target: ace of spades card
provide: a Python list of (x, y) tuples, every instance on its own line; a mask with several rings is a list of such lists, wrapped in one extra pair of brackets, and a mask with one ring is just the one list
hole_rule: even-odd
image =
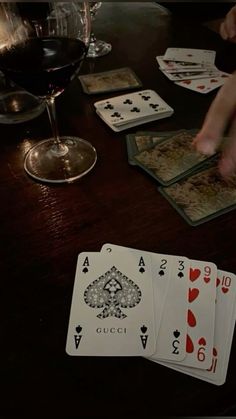
[(145, 255), (137, 257), (133, 254), (125, 255), (121, 258), (119, 254), (110, 255), (93, 252), (79, 254), (76, 273), (71, 308), (66, 348), (66, 352), (70, 355), (97, 356), (145, 356), (154, 353), (156, 340), (155, 332), (153, 298), (152, 271), (150, 256)]
[(186, 355), (185, 347), (187, 328), (186, 318), (187, 314), (187, 300), (188, 284), (187, 277), (189, 269), (189, 260), (184, 257), (148, 252), (107, 243), (103, 245), (101, 252), (106, 252), (111, 255), (115, 252), (122, 252), (126, 254), (130, 252), (140, 255), (145, 254), (151, 256), (153, 275), (154, 307), (156, 335), (157, 339), (156, 349), (151, 358), (179, 361), (182, 360)]

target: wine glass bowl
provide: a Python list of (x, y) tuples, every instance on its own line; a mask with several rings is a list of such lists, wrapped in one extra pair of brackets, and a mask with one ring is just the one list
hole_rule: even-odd
[[(29, 150), (25, 158), (24, 167), (27, 173), (37, 180), (53, 183), (71, 182), (81, 177), (90, 171), (96, 163), (97, 156), (95, 148), (87, 141), (71, 136), (59, 136), (55, 108), (55, 98), (62, 93), (71, 81), (77, 76), (88, 49), (90, 34), (90, 13), (88, 1), (81, 2), (59, 2), (43, 3), (38, 18), (34, 3), (30, 3), (31, 7), (22, 8), (21, 3), (7, 6), (7, 16), (11, 24), (7, 28), (11, 44), (0, 49), (0, 69), (8, 77), (34, 95), (45, 100), (52, 129), (53, 137), (39, 142)], [(17, 20), (17, 28), (21, 27), (21, 32), (16, 33), (11, 29), (16, 27)], [(0, 17), (0, 24), (3, 15), (1, 12)], [(4, 9), (4, 2), (0, 6)]]
[[(102, 40), (98, 40), (95, 35), (95, 34), (92, 29), (90, 40), (89, 47), (87, 55), (88, 58), (95, 58), (103, 56), (107, 54), (111, 51), (112, 47), (111, 44), (106, 42)], [(95, 19), (98, 9), (102, 6), (102, 2), (90, 2), (90, 7), (91, 21), (93, 22)]]

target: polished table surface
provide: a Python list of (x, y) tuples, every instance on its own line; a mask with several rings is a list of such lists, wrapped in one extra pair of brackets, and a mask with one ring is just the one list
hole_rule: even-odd
[(153, 3), (103, 3), (95, 24), (97, 36), (112, 43), (112, 52), (104, 57), (84, 63), (81, 73), (96, 72), (126, 66), (131, 67), (142, 81), (144, 88), (154, 89), (176, 111), (172, 117), (151, 123), (120, 133), (115, 133), (95, 114), (93, 102), (113, 95), (89, 96), (83, 93), (79, 82), (75, 80), (57, 100), (60, 133), (80, 136), (92, 142), (98, 152), (98, 161), (93, 170), (79, 181), (69, 185), (53, 186), (34, 182), (23, 170), (24, 154), (35, 142), (51, 134), (46, 112), (28, 123), (0, 126), (0, 168), (1, 318), (1, 359), (0, 364), (1, 390), (0, 417), (46, 417), (55, 418), (138, 417), (230, 415), (236, 404), (236, 342), (234, 338), (226, 384), (218, 387), (173, 371), (140, 357), (71, 357), (64, 353), (77, 257), (81, 251), (99, 251), (102, 245), (108, 242), (154, 252), (186, 256), (190, 258), (211, 261), (224, 271), (236, 272), (235, 242), (236, 232), (236, 215), (234, 211), (197, 227), (190, 227), (157, 191), (157, 183), (144, 172), (128, 164), (124, 135), (142, 129), (158, 131), (200, 127), (205, 114), (216, 92), (201, 95), (174, 85), (159, 70), (154, 56), (163, 54), (168, 46), (190, 47), (216, 50), (216, 63), (223, 71), (233, 71), (236, 67), (236, 47), (221, 40), (217, 34), (197, 24), (166, 15)]

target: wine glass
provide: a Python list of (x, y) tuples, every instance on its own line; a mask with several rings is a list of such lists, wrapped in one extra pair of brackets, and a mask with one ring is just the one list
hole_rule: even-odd
[[(101, 40), (97, 40), (93, 31), (91, 31), (91, 34), (89, 46), (87, 57), (92, 58), (103, 56), (107, 54), (111, 51), (112, 47), (111, 44)], [(90, 2), (90, 8), (91, 20), (94, 21), (98, 10), (101, 6), (103, 2)]]
[(77, 75), (88, 50), (90, 35), (90, 13), (88, 1), (76, 2), (56, 2), (46, 3), (0, 3), (0, 70), (17, 84), (36, 96), (45, 100), (53, 135), (53, 137), (41, 141), (32, 147), (25, 156), (24, 167), (27, 173), (35, 179), (45, 182), (56, 183), (71, 182), (81, 177), (90, 171), (96, 163), (97, 156), (95, 148), (88, 141), (72, 136), (59, 136), (55, 107), (55, 99)]

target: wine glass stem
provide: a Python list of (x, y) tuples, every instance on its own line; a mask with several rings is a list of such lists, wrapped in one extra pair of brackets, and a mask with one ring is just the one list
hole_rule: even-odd
[(96, 42), (96, 38), (94, 32), (91, 32), (90, 39), (90, 44), (95, 44)]
[(59, 156), (57, 157), (64, 156), (68, 151), (68, 150), (67, 146), (61, 143), (59, 135), (57, 120), (55, 104), (55, 99), (54, 97), (50, 97), (46, 99), (46, 105), (50, 122), (53, 136), (54, 143), (51, 151), (56, 155)]

